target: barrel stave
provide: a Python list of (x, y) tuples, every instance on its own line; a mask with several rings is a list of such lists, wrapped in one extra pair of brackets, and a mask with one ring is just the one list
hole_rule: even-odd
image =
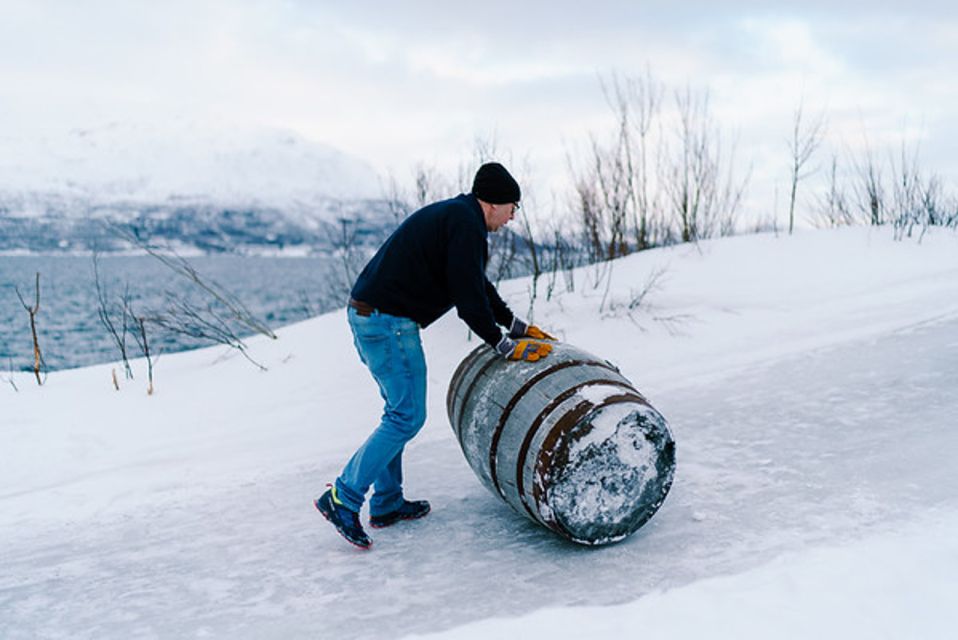
[(577, 367), (559, 370), (538, 380), (515, 405), (504, 421), (498, 445), (491, 453), (495, 454), (494, 477), (501, 487), (504, 483), (516, 487), (516, 493), (501, 492), (506, 499), (518, 510), (543, 523), (543, 518), (528, 508), (533, 504), (527, 494), (532, 485), (528, 473), (520, 478), (520, 468), (527, 472), (532, 466), (527, 467), (529, 449), (536, 450), (535, 441), (541, 442), (550, 427), (549, 418), (554, 416), (556, 420), (578, 402), (583, 400), (578, 394), (579, 389), (589, 385), (615, 385), (619, 389), (629, 384), (622, 376), (607, 368), (596, 365), (582, 365)]

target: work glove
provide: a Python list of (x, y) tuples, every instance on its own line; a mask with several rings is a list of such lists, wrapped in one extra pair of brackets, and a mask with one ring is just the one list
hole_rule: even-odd
[(516, 339), (526, 337), (538, 340), (556, 340), (556, 338), (544, 331), (536, 325), (529, 324), (521, 320), (515, 316), (509, 330), (509, 338)]
[(545, 342), (529, 339), (514, 340), (504, 335), (495, 348), (497, 352), (510, 360), (517, 361), (524, 360), (530, 362), (534, 362), (547, 356), (552, 351), (552, 345)]

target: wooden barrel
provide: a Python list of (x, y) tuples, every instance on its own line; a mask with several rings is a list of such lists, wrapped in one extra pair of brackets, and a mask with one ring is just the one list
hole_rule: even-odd
[(460, 364), (451, 381), (447, 397), (447, 412), (466, 459), (482, 483), (517, 511), (574, 542), (597, 546), (621, 540), (642, 526), (661, 506), (671, 486), (675, 462), (674, 442), (666, 421), (612, 364), (567, 344), (556, 342), (550, 356), (535, 363), (507, 361), (484, 344), (476, 348)]

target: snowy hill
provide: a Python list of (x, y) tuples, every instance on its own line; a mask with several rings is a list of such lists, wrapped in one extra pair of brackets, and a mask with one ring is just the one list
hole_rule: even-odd
[[(378, 175), (365, 162), (322, 144), (311, 142), (287, 130), (245, 129), (190, 123), (164, 127), (116, 123), (91, 129), (76, 129), (56, 135), (0, 137), (0, 251), (86, 250), (98, 232), (97, 220), (106, 219), (136, 222), (165, 238), (203, 249), (225, 251), (252, 246), (316, 245), (323, 239), (315, 234), (319, 221), (360, 215), (375, 217), (381, 196)], [(219, 245), (205, 246), (218, 231), (221, 238)], [(51, 247), (49, 238), (58, 239)]]
[[(110, 365), (53, 373), (42, 388), (20, 373), (0, 386), (0, 430), (4, 442), (0, 484), (0, 638), (274, 637), (278, 638), (513, 637), (773, 638), (786, 637), (951, 637), (956, 623), (954, 575), (958, 567), (958, 430), (958, 236), (937, 232), (917, 241), (893, 242), (889, 230), (845, 229), (784, 236), (747, 236), (647, 252), (616, 262), (608, 298), (588, 286), (591, 270), (578, 272), (575, 290), (535, 304), (535, 320), (567, 341), (613, 361), (670, 421), (677, 443), (676, 483), (658, 515), (625, 542), (600, 549), (575, 547), (518, 516), (483, 489), (463, 459), (444, 414), (445, 389), (456, 365), (476, 343), (452, 313), (423, 333), (429, 371), (429, 420), (406, 454), (408, 494), (431, 500), (434, 512), (423, 520), (374, 533), (375, 549), (363, 554), (344, 543), (310, 505), (378, 419), (380, 404), (375, 386), (355, 355), (341, 311), (282, 329), (277, 341), (252, 340), (250, 353), (269, 368), (261, 373), (235, 354), (214, 349), (164, 356), (158, 364), (155, 396), (146, 396), (143, 363), (136, 363), (137, 379), (113, 391)], [(516, 280), (501, 287), (515, 310), (526, 313), (528, 281)], [(627, 304), (655, 272), (665, 269), (659, 285), (630, 316)]]

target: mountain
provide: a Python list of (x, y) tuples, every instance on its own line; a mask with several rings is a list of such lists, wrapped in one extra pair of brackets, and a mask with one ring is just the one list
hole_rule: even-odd
[(288, 131), (269, 129), (246, 129), (190, 124), (162, 127), (139, 124), (114, 123), (102, 127), (71, 130), (59, 135), (0, 137), (0, 252), (86, 251), (97, 245), (102, 251), (124, 247), (105, 223), (114, 222), (135, 227), (153, 238), (208, 252), (257, 252), (279, 250), (320, 250), (329, 245), (327, 226), (341, 218), (366, 220), (374, 227), (387, 212), (375, 171), (366, 162)]

